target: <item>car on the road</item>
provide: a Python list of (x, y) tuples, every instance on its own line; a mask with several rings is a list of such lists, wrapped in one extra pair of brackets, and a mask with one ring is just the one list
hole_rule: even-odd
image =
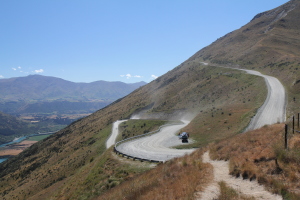
[(183, 140), (182, 141), (182, 143), (188, 143), (189, 134), (187, 132), (183, 132), (179, 134), (179, 139)]

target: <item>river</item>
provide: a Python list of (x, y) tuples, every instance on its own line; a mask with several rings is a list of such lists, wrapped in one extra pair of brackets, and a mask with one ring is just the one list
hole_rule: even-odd
[(0, 158), (0, 163), (1, 163), (8, 159), (9, 158)]
[[(19, 143), (31, 137), (35, 136), (46, 135), (50, 135), (56, 132), (46, 132), (48, 133), (44, 133), (32, 134), (27, 136), (23, 136), (18, 138), (15, 138), (13, 141), (6, 143), (0, 145), (0, 152), (3, 148), (4, 150), (4, 147), (14, 144)], [(0, 163), (4, 162), (6, 160), (11, 157), (13, 156), (0, 156)]]

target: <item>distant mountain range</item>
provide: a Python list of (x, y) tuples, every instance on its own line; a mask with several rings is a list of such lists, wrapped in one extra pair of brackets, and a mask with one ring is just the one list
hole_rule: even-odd
[(64, 80), (60, 78), (38, 75), (28, 75), (30, 76), (5, 79), (0, 79), (0, 111), (10, 114), (16, 115), (29, 113), (34, 114), (40, 113), (47, 114), (56, 113), (60, 114), (91, 113), (106, 106), (116, 100), (125, 96), (136, 89), (146, 84), (146, 82), (141, 82), (129, 84), (121, 82), (115, 82), (99, 81), (88, 83), (76, 83)]
[(116, 82), (98, 81), (90, 83), (76, 83), (53, 77), (38, 75), (28, 75), (30, 76), (5, 79), (0, 79), (0, 144), (13, 140), (16, 137), (41, 132), (55, 131), (65, 126), (79, 118), (94, 112), (108, 105), (114, 101), (129, 94), (129, 93), (146, 84), (145, 82), (140, 82), (131, 84), (127, 84), (122, 82)]
[(97, 81), (89, 83), (76, 83), (64, 80), (60, 78), (38, 75), (28, 75), (30, 76), (5, 79), (0, 79), (0, 97), (1, 101), (12, 101), (19, 100), (30, 101), (34, 100), (38, 101), (65, 100), (75, 100), (84, 101), (97, 99), (98, 100), (115, 100), (124, 96), (128, 94), (134, 90), (146, 84), (146, 82), (140, 82), (136, 83), (128, 84), (121, 82), (117, 82)]

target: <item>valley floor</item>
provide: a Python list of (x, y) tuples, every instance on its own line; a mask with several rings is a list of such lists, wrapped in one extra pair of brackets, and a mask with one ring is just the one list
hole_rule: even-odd
[(20, 153), (24, 150), (32, 145), (38, 141), (33, 141), (25, 140), (19, 143), (12, 144), (8, 146), (0, 148), (0, 157), (5, 157), (18, 155)]

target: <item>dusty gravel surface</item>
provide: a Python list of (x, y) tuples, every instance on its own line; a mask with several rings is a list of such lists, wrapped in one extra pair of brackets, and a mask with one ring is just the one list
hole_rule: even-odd
[(255, 197), (255, 199), (260, 200), (282, 200), (282, 197), (278, 195), (273, 194), (267, 191), (263, 186), (258, 184), (257, 181), (254, 181), (244, 180), (241, 178), (236, 178), (230, 175), (229, 174), (229, 165), (228, 161), (219, 161), (211, 160), (209, 156), (209, 152), (205, 152), (203, 156), (203, 162), (205, 163), (209, 163), (213, 165), (214, 173), (214, 179), (212, 183), (207, 187), (206, 187), (204, 191), (196, 195), (201, 197), (197, 199), (199, 200), (209, 200), (218, 199), (218, 196), (220, 192), (218, 182), (223, 181), (229, 186), (231, 187), (240, 193), (247, 196), (251, 197)]
[[(183, 125), (175, 125), (163, 128), (162, 131), (156, 134), (131, 141), (123, 143), (118, 146), (118, 150), (126, 154), (136, 157), (148, 159), (165, 161), (173, 158), (181, 156), (187, 153), (191, 153), (193, 150), (189, 149), (185, 150), (179, 150), (170, 148), (171, 146), (175, 146), (181, 143), (175, 135), (176, 132), (188, 124), (186, 120)], [(285, 121), (285, 91), (283, 86), (277, 78), (261, 74), (261, 73), (256, 71), (250, 70), (242, 70), (247, 72), (247, 73), (263, 77), (265, 80), (268, 90), (268, 94), (266, 100), (263, 105), (258, 111), (256, 115), (254, 116), (246, 130), (246, 131), (256, 129), (268, 124), (272, 124)], [(115, 139), (118, 133), (117, 126), (123, 121), (118, 121), (114, 123), (112, 134), (108, 140), (106, 144), (108, 148), (115, 143)]]
[(110, 136), (106, 142), (106, 147), (107, 149), (113, 145), (115, 144), (117, 136), (118, 136), (119, 131), (118, 127), (120, 126), (118, 125), (125, 121), (128, 121), (126, 120), (119, 120), (113, 123), (112, 132)]
[[(137, 157), (148, 159), (164, 161), (177, 157), (183, 156), (184, 154), (188, 154), (194, 151), (193, 149), (178, 150), (170, 148), (172, 145), (175, 146), (181, 143), (176, 135), (177, 131), (185, 126), (189, 123), (186, 121), (181, 125), (174, 125), (163, 128), (159, 133), (124, 143), (118, 146), (118, 150), (126, 154)], [(218, 182), (225, 181), (227, 185), (233, 188), (242, 194), (254, 197), (260, 200), (268, 199), (276, 200), (282, 199), (282, 197), (277, 195), (272, 194), (264, 189), (264, 187), (260, 185), (255, 181), (244, 180), (241, 178), (236, 178), (229, 175), (229, 171), (228, 162), (224, 161), (216, 161), (210, 160), (208, 152), (203, 155), (203, 162), (207, 162), (212, 164), (214, 168), (214, 179), (212, 183), (208, 185), (203, 192), (196, 194), (201, 197), (199, 199), (204, 200), (217, 199), (220, 191)], [(246, 131), (256, 129), (266, 125), (285, 121), (286, 117), (285, 108), (285, 91), (283, 86), (277, 78), (265, 75), (263, 75), (259, 72), (251, 70), (243, 70), (250, 74), (260, 76), (264, 78), (268, 89), (268, 95), (262, 107), (258, 111), (251, 121)]]
[(161, 131), (153, 135), (147, 136), (131, 141), (120, 144), (117, 148), (117, 150), (130, 156), (142, 158), (151, 160), (164, 161), (177, 157), (180, 157), (186, 154), (188, 154), (194, 151), (194, 149), (174, 149), (170, 146), (176, 146), (182, 144), (178, 137), (176, 133), (181, 129), (186, 126), (189, 122), (184, 120), (183, 123), (184, 124), (167, 126), (161, 129)]
[(243, 70), (250, 74), (256, 75), (264, 78), (268, 89), (268, 94), (266, 99), (264, 103), (258, 111), (256, 115), (254, 116), (246, 130), (247, 131), (256, 129), (260, 128), (265, 125), (268, 125), (273, 124), (279, 122), (284, 122), (286, 119), (286, 114), (285, 110), (286, 106), (285, 99), (285, 90), (283, 86), (277, 78), (270, 76), (264, 75), (259, 72), (251, 70)]

